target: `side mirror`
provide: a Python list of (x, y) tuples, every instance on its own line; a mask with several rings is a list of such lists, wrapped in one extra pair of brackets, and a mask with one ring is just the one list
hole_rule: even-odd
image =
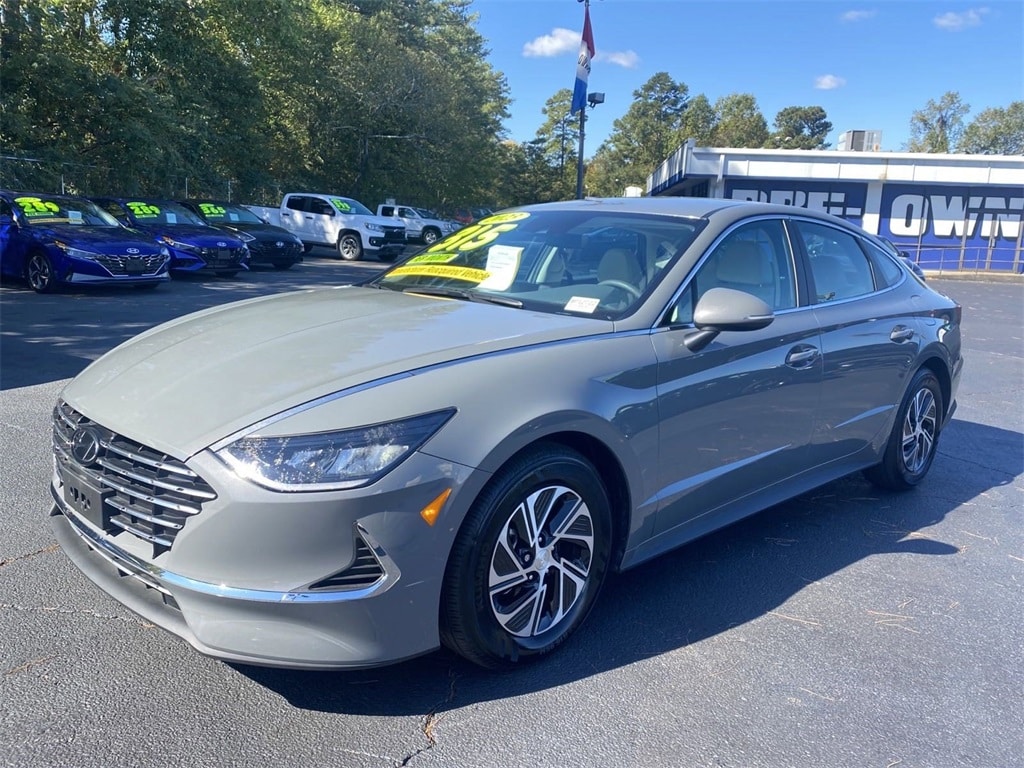
[(748, 293), (732, 289), (718, 287), (710, 289), (702, 295), (694, 310), (694, 323), (698, 329), (696, 333), (689, 335), (683, 340), (688, 349), (695, 352), (701, 350), (723, 331), (748, 331), (757, 330), (767, 327), (774, 319), (773, 311), (764, 301)]

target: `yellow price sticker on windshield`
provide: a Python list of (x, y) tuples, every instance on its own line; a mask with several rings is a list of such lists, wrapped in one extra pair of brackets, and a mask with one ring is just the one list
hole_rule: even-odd
[(438, 263), (447, 263), (457, 258), (458, 254), (454, 252), (441, 252), (437, 253), (423, 253), (409, 259), (406, 263), (411, 264)]
[(37, 197), (26, 197), (17, 197), (15, 200), (26, 216), (42, 216), (59, 213), (60, 209), (58, 205), (51, 201), (45, 201)]
[(436, 277), (448, 278), (476, 283), (480, 283), (490, 277), (490, 273), (484, 270), (466, 267), (460, 267), (432, 264), (421, 264), (413, 266), (406, 265), (395, 269), (388, 273), (389, 277), (406, 275), (413, 276)]
[(427, 250), (426, 253), (450, 253), (471, 251), (484, 247), (498, 238), (501, 234), (515, 230), (522, 220), (529, 217), (529, 212), (512, 212), (505, 214), (497, 214), (458, 230)]

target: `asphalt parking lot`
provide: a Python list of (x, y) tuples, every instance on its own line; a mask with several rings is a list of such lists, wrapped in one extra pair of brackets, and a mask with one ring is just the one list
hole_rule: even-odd
[(183, 642), (145, 623), (94, 587), (55, 546), (47, 523), (50, 411), (64, 382), (117, 343), (163, 320), (230, 300), (358, 280), (384, 266), (375, 262), (342, 263), (322, 253), (287, 271), (259, 270), (230, 279), (186, 279), (149, 291), (103, 289), (39, 296), (16, 284), (0, 285), (0, 497), (4, 519), (0, 556), (0, 766), (495, 766), (857, 767), (966, 766), (999, 768), (1024, 762), (1024, 282), (933, 280), (931, 284), (964, 304), (965, 369), (956, 412), (925, 485), (906, 495), (881, 494), (858, 476), (846, 478), (611, 579), (591, 618), (557, 655), (511, 674), (484, 673), (443, 651), (386, 669), (338, 673), (289, 672), (229, 665), (200, 656)]

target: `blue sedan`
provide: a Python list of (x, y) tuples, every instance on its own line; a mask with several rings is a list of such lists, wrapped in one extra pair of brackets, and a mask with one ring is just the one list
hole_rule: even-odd
[(172, 257), (170, 268), (173, 273), (211, 273), (228, 278), (248, 268), (251, 256), (248, 247), (240, 238), (211, 226), (197, 214), (177, 202), (153, 198), (97, 198), (92, 201), (126, 226), (148, 233), (169, 248)]
[(79, 197), (4, 191), (0, 191), (0, 272), (5, 276), (24, 279), (35, 292), (48, 293), (63, 284), (109, 283), (154, 286), (168, 280), (170, 251), (148, 236), (129, 230), (89, 201)]

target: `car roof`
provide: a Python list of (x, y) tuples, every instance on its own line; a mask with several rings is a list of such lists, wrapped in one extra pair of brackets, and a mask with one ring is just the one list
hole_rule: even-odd
[(850, 222), (820, 211), (792, 206), (751, 201), (716, 198), (686, 197), (665, 197), (614, 198), (594, 198), (519, 206), (513, 210), (533, 211), (552, 210), (589, 212), (594, 213), (595, 209), (606, 208), (608, 213), (627, 213), (648, 214), (697, 218), (723, 218), (727, 220), (736, 220), (759, 214), (809, 217), (850, 226)]

